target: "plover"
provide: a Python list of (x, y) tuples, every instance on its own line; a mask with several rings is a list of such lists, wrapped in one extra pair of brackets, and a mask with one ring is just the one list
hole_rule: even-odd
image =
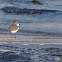
[[(12, 33), (16, 33), (19, 29), (19, 22), (17, 20), (14, 24), (10, 25), (8, 31), (11, 32), (11, 37), (12, 35)], [(16, 39), (16, 36), (15, 37)]]

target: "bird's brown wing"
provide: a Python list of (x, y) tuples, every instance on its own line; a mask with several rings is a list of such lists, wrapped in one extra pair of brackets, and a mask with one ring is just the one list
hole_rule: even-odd
[(8, 30), (9, 31), (14, 31), (18, 29), (18, 26), (16, 24), (12, 24), (12, 26), (11, 24)]

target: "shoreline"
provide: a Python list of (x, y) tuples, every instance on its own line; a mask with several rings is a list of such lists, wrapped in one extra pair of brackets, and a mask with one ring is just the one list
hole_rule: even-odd
[[(16, 39), (14, 38), (12, 38), (12, 40), (10, 35), (1, 35), (0, 38), (0, 44), (9, 44), (20, 47), (32, 47), (30, 48), (35, 47), (35, 48), (38, 47), (45, 47), (43, 48), (48, 47), (46, 48), (51, 47), (57, 47), (62, 48), (61, 45), (62, 47), (62, 39), (51, 39), (40, 37), (40, 39), (36, 37), (28, 36), (20, 36), (18, 35)], [(37, 38), (37, 39), (36, 40), (36, 38)], [(43, 39), (42, 40), (42, 38), (43, 38)]]

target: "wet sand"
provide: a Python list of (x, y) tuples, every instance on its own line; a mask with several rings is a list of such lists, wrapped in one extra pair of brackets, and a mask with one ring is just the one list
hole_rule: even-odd
[(62, 47), (62, 39), (61, 38), (57, 38), (56, 36), (56, 38), (52, 38), (51, 36), (51, 38), (49, 37), (45, 38), (47, 37), (32, 36), (18, 35), (17, 35), (15, 39), (13, 34), (12, 38), (11, 39), (11, 35), (6, 34), (8, 35), (1, 34), (0, 37), (0, 56), (1, 54), (0, 58), (1, 62), (3, 61), (4, 62), (4, 61), (9, 62), (14, 62), (12, 61), (17, 62), (21, 62), (19, 61), (24, 62), (26, 61), (27, 62), (27, 61), (32, 62), (37, 62), (37, 61), (41, 62), (42, 60), (42, 62), (46, 61), (51, 62), (51, 60), (55, 62), (60, 61), (62, 61), (62, 60), (61, 56), (62, 57), (61, 53), (62, 49), (61, 45)]
[(57, 47), (62, 48), (61, 45), (62, 47), (62, 39), (60, 38), (51, 38), (39, 37), (35, 36), (37, 37), (33, 36), (23, 36), (17, 35), (17, 39), (16, 37), (15, 39), (13, 34), (12, 39), (10, 35), (1, 35), (0, 38), (0, 44), (5, 44), (19, 47), (26, 47), (30, 48), (28, 47), (32, 48), (32, 47), (34, 48), (41, 47), (43, 48), (48, 47), (46, 48), (50, 47), (54, 47), (52, 48)]
[(9, 62), (14, 62), (12, 61), (17, 62), (21, 62), (19, 61), (24, 62), (26, 61), (27, 62), (27, 61), (32, 62), (37, 62), (37, 61), (41, 62), (42, 60), (42, 62), (46, 61), (51, 62), (51, 60), (55, 62), (60, 61), (58, 62), (62, 61), (62, 60), (61, 56), (62, 57), (61, 53), (62, 49), (61, 45), (62, 47), (62, 39), (61, 38), (57, 39), (59, 38), (48, 38), (42, 37), (28, 36), (23, 36), (17, 35), (17, 38), (15, 39), (13, 34), (12, 38), (13, 37), (12, 39), (10, 35), (1, 35), (0, 38), (0, 58), (1, 62), (3, 61), (4, 62), (4, 61)]

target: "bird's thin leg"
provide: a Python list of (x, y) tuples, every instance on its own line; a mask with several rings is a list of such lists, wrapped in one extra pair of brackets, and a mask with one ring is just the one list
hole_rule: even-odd
[(11, 34), (11, 41), (12, 39), (12, 32)]
[(16, 33), (14, 38), (16, 39)]

